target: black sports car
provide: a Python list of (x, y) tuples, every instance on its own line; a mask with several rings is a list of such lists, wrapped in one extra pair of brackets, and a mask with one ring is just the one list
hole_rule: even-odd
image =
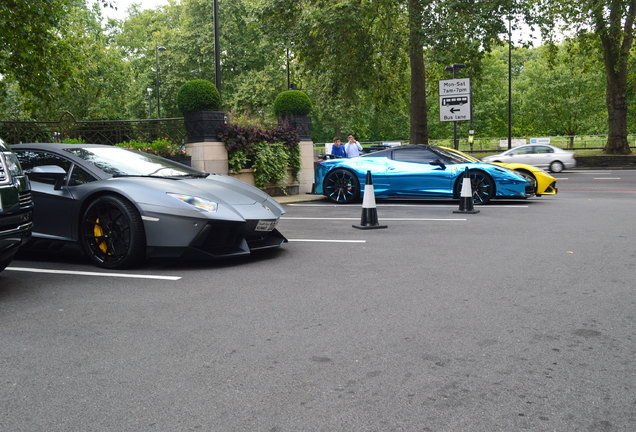
[(77, 242), (96, 265), (108, 268), (122, 268), (137, 265), (147, 257), (173, 257), (208, 258), (249, 254), (255, 250), (278, 247), (288, 240), (275, 228), (279, 219), (286, 211), (264, 191), (228, 176), (204, 173), (182, 164), (153, 155), (112, 146), (89, 144), (60, 144), (41, 143), (13, 145), (13, 150), (31, 181), (34, 204), (33, 246), (40, 249), (60, 242)]

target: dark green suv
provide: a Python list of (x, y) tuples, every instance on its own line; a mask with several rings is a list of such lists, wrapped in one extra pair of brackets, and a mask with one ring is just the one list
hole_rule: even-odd
[(32, 229), (32, 216), (33, 202), (31, 197), (29, 180), (23, 173), (17, 158), (0, 139), (0, 271), (4, 270), (16, 253), (19, 247), (30, 238)]

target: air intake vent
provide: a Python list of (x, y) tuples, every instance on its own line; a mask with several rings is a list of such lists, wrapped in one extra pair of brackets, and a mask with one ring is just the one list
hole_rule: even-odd
[(30, 192), (23, 192), (19, 194), (19, 198), (20, 208), (24, 209), (32, 207), (33, 205), (32, 197)]

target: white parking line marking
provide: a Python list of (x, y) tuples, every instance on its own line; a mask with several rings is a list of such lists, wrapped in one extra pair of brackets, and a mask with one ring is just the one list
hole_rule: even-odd
[[(376, 207), (409, 207), (430, 208), (457, 208), (457, 205), (443, 205), (429, 204), (425, 205), (421, 204), (388, 204), (376, 203)], [(336, 204), (306, 204), (285, 204), (289, 206), (300, 207), (330, 207), (346, 209), (349, 208), (355, 208), (351, 206), (340, 205)], [(495, 204), (490, 204), (486, 207), (491, 208), (498, 208), (502, 207), (515, 208), (528, 208), (528, 205), (517, 205)]]
[(18, 271), (36, 273), (58, 274), (67, 275), (97, 276), (102, 277), (108, 277), (131, 278), (144, 279), (167, 280), (175, 281), (181, 279), (181, 277), (175, 276), (161, 276), (151, 275), (133, 274), (111, 273), (89, 272), (81, 271), (59, 270), (15, 267), (7, 267), (6, 270)]
[[(448, 221), (465, 221), (468, 219), (462, 218), (448, 218), (444, 219), (426, 218), (380, 218), (384, 221)], [(287, 220), (326, 220), (324, 221), (336, 220), (351, 221), (360, 220), (360, 218), (334, 217), (312, 218), (314, 217), (283, 217), (280, 219)]]
[(366, 243), (366, 240), (348, 240), (326, 239), (288, 239), (289, 242), (315, 242), (336, 243)]
[(599, 177), (595, 178), (592, 179), (596, 180), (619, 180), (622, 178), (618, 177)]

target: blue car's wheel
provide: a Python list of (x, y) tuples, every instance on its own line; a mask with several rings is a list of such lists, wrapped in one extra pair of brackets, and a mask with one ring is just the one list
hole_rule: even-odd
[(83, 249), (90, 259), (99, 266), (106, 268), (125, 268), (139, 264), (145, 254), (145, 235), (142, 220), (135, 207), (124, 199), (114, 196), (103, 196), (93, 201), (87, 208), (82, 219), (80, 241)]
[[(496, 192), (495, 187), (495, 183), (489, 175), (482, 171), (474, 170), (469, 170), (469, 176), (471, 183), (473, 202), (475, 204), (486, 204), (494, 197)], [(460, 198), (463, 179), (463, 174), (457, 180), (455, 184), (454, 193), (454, 198)]]
[(348, 170), (344, 169), (334, 169), (326, 175), (323, 186), (324, 194), (333, 202), (341, 204), (351, 203), (359, 198), (360, 190), (360, 184), (355, 174)]

